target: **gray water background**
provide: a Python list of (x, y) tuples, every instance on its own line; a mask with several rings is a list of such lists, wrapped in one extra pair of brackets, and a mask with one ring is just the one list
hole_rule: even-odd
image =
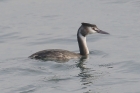
[[(0, 0), (0, 93), (140, 93), (140, 0)], [(87, 22), (95, 24), (101, 29), (110, 33), (110, 35), (106, 35), (96, 34), (87, 36), (87, 41), (90, 52), (89, 58), (83, 61), (71, 60), (65, 63), (59, 63), (48, 61), (49, 62), (44, 62), (36, 60), (32, 60), (27, 57), (40, 50), (57, 48), (58, 49), (64, 49), (69, 50), (75, 52), (79, 52), (78, 46), (76, 38), (76, 34), (81, 22)]]

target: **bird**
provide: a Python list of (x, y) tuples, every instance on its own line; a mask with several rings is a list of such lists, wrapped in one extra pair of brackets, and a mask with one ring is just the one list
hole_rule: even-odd
[(66, 50), (60, 49), (49, 49), (40, 51), (35, 53), (30, 56), (29, 57), (29, 58), (34, 59), (49, 61), (69, 61), (71, 59), (79, 59), (88, 55), (89, 54), (89, 50), (87, 46), (86, 40), (86, 36), (89, 34), (99, 33), (102, 34), (108, 34), (110, 33), (100, 30), (95, 24), (85, 23), (81, 23), (81, 25), (78, 30), (77, 33), (77, 39), (79, 47), (79, 49), (80, 53), (77, 53)]

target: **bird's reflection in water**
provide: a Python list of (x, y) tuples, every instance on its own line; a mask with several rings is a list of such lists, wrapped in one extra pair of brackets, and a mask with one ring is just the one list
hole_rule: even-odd
[(91, 68), (86, 67), (86, 64), (88, 56), (84, 57), (79, 60), (79, 63), (77, 63), (77, 67), (80, 68), (80, 74), (79, 72), (78, 77), (80, 77), (82, 85), (83, 85), (83, 88), (81, 89), (87, 89), (87, 91), (83, 93), (91, 93), (91, 92), (93, 93), (93, 91), (91, 91), (90, 87), (88, 87), (92, 85), (90, 84), (93, 84), (94, 80), (98, 79), (101, 75), (100, 76), (98, 72), (95, 71), (97, 70), (94, 70)]
[(83, 85), (86, 85), (92, 83), (90, 80), (91, 77), (92, 79), (92, 75), (89, 73), (91, 69), (86, 67), (85, 63), (88, 57), (87, 55), (86, 57), (84, 57), (80, 59), (78, 65), (77, 63), (77, 67), (79, 67), (81, 71), (80, 72), (78, 76), (81, 77), (81, 81)]

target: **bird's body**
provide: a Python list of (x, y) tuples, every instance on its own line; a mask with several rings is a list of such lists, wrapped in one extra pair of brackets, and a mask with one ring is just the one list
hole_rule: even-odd
[(37, 52), (30, 56), (30, 58), (35, 59), (40, 59), (45, 60), (48, 61), (46, 60), (53, 61), (68, 61), (70, 59), (75, 59), (83, 57), (80, 55), (80, 54), (65, 50), (59, 49), (46, 49), (48, 50), (44, 50)]
[(86, 41), (86, 37), (88, 34), (99, 33), (106, 34), (110, 34), (97, 28), (97, 26), (93, 24), (86, 23), (82, 23), (82, 24), (78, 30), (77, 35), (77, 39), (79, 47), (80, 53), (76, 53), (65, 50), (59, 49), (53, 49), (43, 50), (35, 53), (30, 56), (28, 56), (32, 59), (37, 59), (54, 61), (68, 61), (70, 59), (80, 58), (84, 56), (86, 56), (90, 53), (89, 52)]

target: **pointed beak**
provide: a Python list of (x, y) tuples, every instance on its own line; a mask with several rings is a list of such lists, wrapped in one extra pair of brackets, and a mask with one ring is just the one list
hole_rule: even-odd
[(98, 30), (97, 33), (104, 34), (108, 34), (110, 33), (100, 30)]

